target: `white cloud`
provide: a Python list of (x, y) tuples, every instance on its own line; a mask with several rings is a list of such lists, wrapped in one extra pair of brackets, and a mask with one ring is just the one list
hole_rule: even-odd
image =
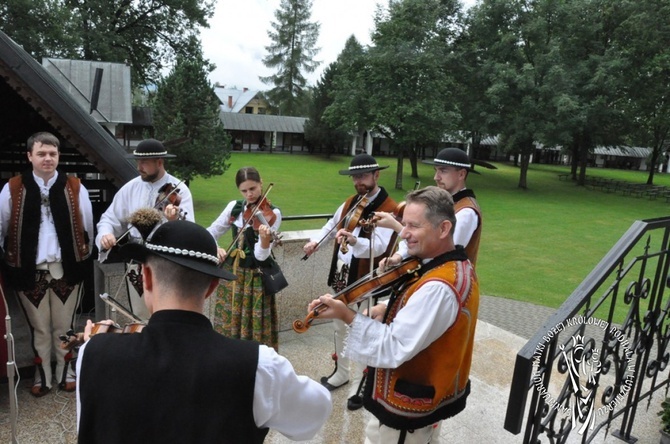
[[(265, 47), (271, 43), (266, 33), (275, 19), (274, 12), (279, 8), (280, 0), (219, 0), (215, 12), (210, 22), (210, 28), (202, 30), (203, 55), (218, 67), (210, 75), (210, 81), (233, 87), (266, 90), (270, 87), (259, 80), (259, 76), (266, 76), (274, 73), (263, 65), (262, 60), (266, 54)], [(313, 0), (311, 20), (321, 23), (320, 33), (317, 45), (321, 49), (316, 58), (322, 62), (315, 72), (308, 75), (308, 82), (313, 85), (320, 77), (323, 69), (335, 60), (344, 47), (346, 40), (353, 34), (362, 45), (370, 44), (370, 35), (374, 26), (374, 15), (378, 0)], [(465, 0), (465, 4), (472, 4), (476, 0)]]

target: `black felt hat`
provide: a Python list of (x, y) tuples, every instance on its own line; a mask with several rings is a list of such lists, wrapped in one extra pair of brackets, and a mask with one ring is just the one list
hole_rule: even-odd
[(167, 150), (163, 144), (163, 143), (155, 139), (147, 139), (140, 142), (133, 152), (127, 155), (127, 157), (138, 159), (172, 158), (176, 158), (176, 155), (168, 154)]
[(470, 170), (472, 169), (472, 163), (467, 153), (459, 148), (445, 148), (440, 151), (432, 161), (426, 160), (422, 162), (424, 163), (437, 166), (453, 166), (459, 168), (464, 168)]
[(345, 170), (340, 170), (338, 174), (345, 175), (350, 175), (361, 174), (374, 171), (381, 170), (388, 168), (388, 166), (380, 166), (375, 159), (371, 155), (367, 154), (357, 154), (351, 161), (349, 168)]
[(142, 244), (138, 243), (130, 243), (121, 247), (120, 253), (124, 258), (136, 260), (137, 262), (144, 263), (148, 255), (156, 255), (189, 269), (201, 272), (207, 275), (227, 280), (236, 280), (237, 276), (219, 266), (220, 261), (217, 256), (218, 247), (213, 237), (205, 228), (192, 222), (184, 220), (168, 221), (157, 228), (147, 241)]

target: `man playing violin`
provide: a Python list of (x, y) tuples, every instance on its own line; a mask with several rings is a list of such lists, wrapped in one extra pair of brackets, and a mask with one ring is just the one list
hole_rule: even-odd
[[(77, 364), (79, 375), (77, 387), (77, 419), (79, 443), (261, 443), (271, 427), (292, 440), (308, 440), (316, 434), (328, 418), (332, 409), (330, 393), (316, 381), (296, 374), (290, 362), (271, 348), (253, 341), (233, 339), (216, 333), (207, 317), (203, 313), (206, 298), (213, 294), (221, 279), (231, 280), (237, 277), (220, 266), (216, 242), (206, 229), (188, 221), (179, 220), (164, 223), (142, 244), (127, 244), (121, 247), (121, 254), (142, 264), (143, 273), (144, 301), (152, 314), (146, 327), (136, 334), (96, 334), (81, 347)], [(89, 320), (85, 334), (89, 337), (93, 325)]]
[[(191, 193), (186, 185), (165, 170), (165, 159), (177, 157), (169, 153), (160, 141), (153, 139), (146, 139), (138, 144), (136, 148), (128, 157), (136, 159), (139, 175), (121, 187), (115, 195), (111, 204), (101, 217), (97, 225), (96, 244), (101, 253), (99, 259), (102, 263), (106, 259), (108, 251), (120, 241), (126, 242), (141, 239), (140, 233), (130, 224), (129, 219), (132, 214), (142, 208), (152, 208), (159, 204), (166, 220), (175, 220), (179, 218), (194, 221), (193, 203)], [(143, 319), (147, 319), (149, 314), (142, 300), (142, 288), (140, 270), (136, 265), (130, 265), (127, 274), (127, 283), (130, 306), (134, 314)], [(168, 188), (177, 188), (169, 197), (165, 191)], [(174, 196), (179, 199), (170, 199)], [(126, 232), (127, 235), (120, 239)]]
[[(468, 175), (472, 170), (472, 164), (468, 154), (458, 148), (447, 148), (440, 151), (432, 161), (423, 162), (434, 166), (435, 172), (434, 180), (437, 186), (449, 192), (453, 197), (457, 223), (454, 233), (454, 242), (458, 245), (463, 245), (472, 264), (476, 265), (482, 230), (482, 214), (474, 193), (471, 189), (467, 188), (466, 182)], [(404, 242), (400, 242), (398, 250), (395, 254), (382, 263), (382, 266), (391, 266), (399, 264), (404, 258), (408, 257), (407, 247)], [(393, 228), (399, 233), (403, 226), (393, 220), (390, 214), (377, 214), (380, 219), (378, 226)]]
[[(32, 134), (27, 142), (27, 156), (32, 168), (10, 179), (0, 193), (0, 235), (4, 242), (4, 274), (10, 287), (16, 291), (30, 328), (32, 349), (35, 355), (35, 375), (31, 395), (38, 397), (46, 395), (52, 387), (52, 378), (64, 391), (75, 391), (75, 375), (67, 351), (60, 348), (59, 333), (72, 329), (76, 311), (83, 293), (82, 281), (89, 271), (94, 227), (91, 202), (87, 190), (76, 177), (69, 177), (58, 169), (60, 150), (60, 143), (57, 137), (47, 131)], [(55, 372), (52, 371), (52, 356), (56, 362)]]
[(456, 221), (453, 200), (448, 192), (437, 187), (430, 187), (408, 193), (404, 212), (402, 237), (406, 242), (410, 255), (421, 260), (422, 264), (415, 279), (406, 282), (392, 295), (387, 304), (378, 304), (371, 309), (371, 317), (363, 316), (327, 294), (309, 303), (310, 312), (321, 304), (318, 318), (339, 319), (349, 326), (344, 355), (355, 361), (368, 364), (368, 378), (364, 391), (364, 406), (374, 415), (366, 429), (366, 443), (416, 443), (439, 442), (441, 420), (454, 416), (463, 410), (470, 391), (469, 377), (479, 302), (479, 284), (473, 267), (462, 246), (454, 245), (453, 232)]
[[(389, 167), (379, 165), (373, 157), (367, 154), (359, 154), (353, 158), (348, 169), (339, 171), (339, 174), (351, 176), (357, 194), (348, 198), (336, 211), (333, 218), (326, 223), (317, 237), (311, 239), (303, 248), (307, 256), (313, 254), (323, 242), (335, 237), (336, 241), (333, 251), (328, 283), (336, 293), (370, 272), (370, 257), (374, 258), (374, 267), (378, 264), (379, 260), (389, 255), (394, 245), (396, 236), (393, 230), (385, 228), (365, 229), (358, 222), (369, 218), (374, 211), (394, 211), (397, 205), (384, 188), (378, 185), (380, 171)], [(320, 378), (321, 382), (330, 390), (335, 390), (350, 381), (350, 360), (341, 356), (346, 327), (341, 321), (334, 320), (336, 369), (330, 376)], [(350, 387), (348, 405), (349, 410), (356, 410), (362, 406), (358, 391), (362, 371), (353, 369), (354, 378)], [(347, 249), (341, 248), (342, 244), (348, 244)], [(352, 215), (345, 219), (346, 214)]]

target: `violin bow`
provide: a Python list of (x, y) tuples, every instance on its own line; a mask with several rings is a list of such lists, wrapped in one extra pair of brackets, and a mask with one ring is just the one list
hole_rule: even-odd
[(115, 310), (119, 312), (129, 318), (138, 323), (142, 323), (146, 322), (128, 310), (121, 304), (113, 298), (107, 293), (104, 293), (99, 295), (104, 302), (109, 305)]
[(244, 223), (237, 235), (228, 248), (225, 255), (224, 260), (228, 257), (232, 248), (236, 246), (244, 232), (258, 212), (260, 208), (262, 203), (265, 201), (268, 194), (274, 185), (274, 183), (270, 183), (266, 190), (256, 203), (251, 215)]
[[(359, 195), (357, 200), (351, 207), (347, 213), (327, 232), (317, 244), (314, 251), (315, 252), (328, 237), (332, 231), (339, 227), (346, 220), (354, 213), (359, 204), (364, 198), (367, 199), (366, 195)], [(306, 254), (300, 259), (304, 261), (308, 259), (311, 255)]]

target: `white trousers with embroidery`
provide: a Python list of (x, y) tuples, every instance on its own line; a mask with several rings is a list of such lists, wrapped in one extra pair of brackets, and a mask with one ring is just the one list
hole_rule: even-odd
[[(65, 358), (68, 351), (61, 349), (59, 336), (64, 334), (74, 326), (75, 313), (81, 299), (83, 291), (83, 285), (79, 284), (74, 286), (65, 303), (57, 296), (53, 289), (49, 287), (37, 308), (23, 292), (17, 292), (32, 333), (32, 344), (36, 357), (40, 359), (45, 378), (43, 382), (46, 387), (52, 388), (52, 379), (56, 379), (58, 383), (65, 382), (63, 376), (66, 365)], [(67, 377), (74, 378), (75, 374), (70, 364), (67, 370)], [(39, 382), (41, 378), (39, 368), (36, 368), (35, 381)], [(46, 273), (45, 279), (50, 282), (54, 279), (50, 273)], [(52, 357), (56, 362), (56, 372), (52, 372)]]

